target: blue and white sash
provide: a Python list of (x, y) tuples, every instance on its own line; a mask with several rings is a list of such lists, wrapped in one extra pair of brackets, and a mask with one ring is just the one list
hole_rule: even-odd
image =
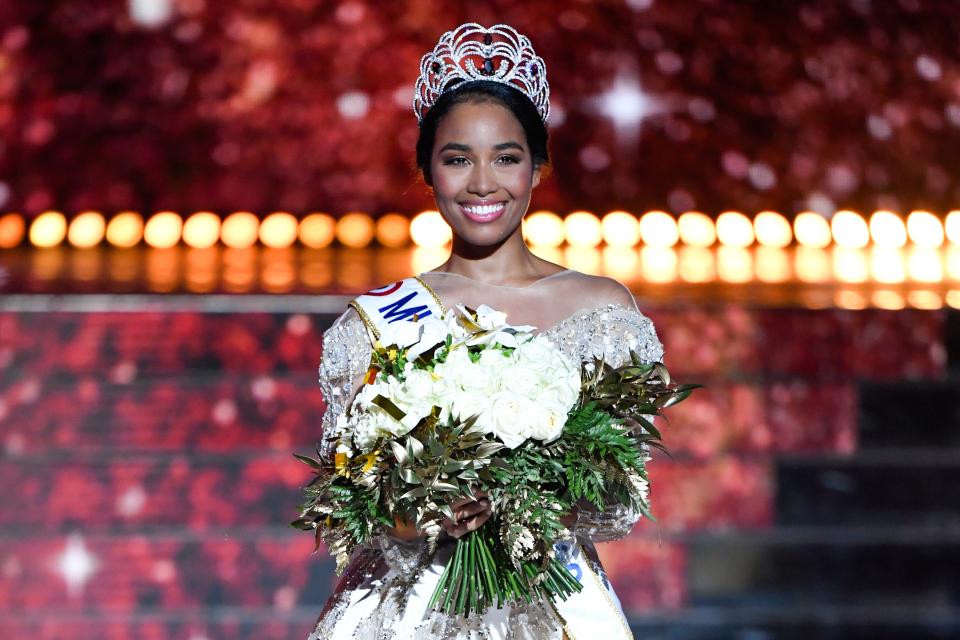
[(366, 292), (348, 303), (358, 311), (374, 341), (379, 340), (381, 333), (380, 327), (399, 321), (415, 321), (431, 315), (439, 317), (443, 312), (443, 307), (438, 297), (423, 281), (416, 277), (412, 277)]
[[(555, 608), (564, 622), (564, 629), (569, 640), (583, 640), (595, 638), (614, 640), (633, 638), (618, 599), (602, 570), (597, 571), (581, 545), (574, 540), (556, 542), (555, 549), (558, 557), (582, 586), (582, 590), (555, 604)], [(364, 293), (349, 303), (358, 311), (374, 342), (379, 340), (383, 328), (394, 322), (413, 321), (432, 315), (440, 317), (443, 313), (443, 305), (434, 291), (419, 278), (411, 277)]]

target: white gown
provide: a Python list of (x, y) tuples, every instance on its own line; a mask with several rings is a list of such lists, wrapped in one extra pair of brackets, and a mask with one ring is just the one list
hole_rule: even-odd
[[(427, 604), (453, 546), (442, 546), (433, 558), (427, 557), (421, 544), (402, 542), (383, 535), (372, 545), (357, 551), (323, 610), (308, 640), (479, 639), (511, 640), (584, 639), (583, 626), (589, 626), (590, 636), (613, 640), (633, 638), (617, 598), (597, 558), (593, 542), (614, 540), (627, 535), (641, 514), (618, 505), (601, 512), (580, 512), (574, 531), (575, 538), (558, 544), (559, 553), (587, 568), (577, 578), (594, 593), (597, 606), (579, 610), (566, 606), (562, 616), (550, 602), (487, 610), (483, 616), (453, 617), (429, 610)], [(462, 302), (473, 309), (483, 303), (507, 313), (509, 323), (547, 327), (538, 333), (550, 337), (567, 356), (582, 362), (601, 356), (614, 367), (628, 362), (631, 349), (647, 362), (663, 360), (662, 346), (650, 319), (639, 312), (631, 293), (618, 281), (568, 270), (554, 273), (523, 287), (489, 285), (455, 274), (431, 271), (420, 275), (421, 282), (430, 287), (446, 309)], [(366, 328), (356, 312), (348, 308), (324, 334), (320, 382), (328, 407), (323, 418), (324, 431), (330, 428), (359, 387), (370, 360), (371, 346)]]

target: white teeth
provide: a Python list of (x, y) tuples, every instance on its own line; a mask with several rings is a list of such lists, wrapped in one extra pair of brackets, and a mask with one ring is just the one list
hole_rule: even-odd
[(468, 205), (462, 205), (465, 211), (471, 214), (482, 216), (491, 215), (499, 211), (504, 207), (504, 203), (497, 203), (499, 204), (478, 206)]

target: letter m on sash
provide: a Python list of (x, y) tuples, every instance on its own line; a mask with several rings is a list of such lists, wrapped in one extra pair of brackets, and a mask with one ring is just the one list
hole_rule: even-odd
[(403, 307), (418, 295), (415, 291), (392, 303), (386, 305), (378, 309), (386, 320), (390, 323), (401, 320), (407, 319), (415, 314), (420, 318), (431, 315), (431, 311), (424, 305), (413, 307)]

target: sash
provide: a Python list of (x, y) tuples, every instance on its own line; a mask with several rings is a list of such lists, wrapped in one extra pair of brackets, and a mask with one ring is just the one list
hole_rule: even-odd
[(379, 288), (373, 289), (359, 296), (349, 303), (358, 312), (374, 341), (379, 340), (381, 333), (380, 328), (398, 321), (417, 321), (421, 318), (432, 315), (440, 317), (443, 313), (443, 306), (435, 292), (418, 277), (411, 277)]
[[(558, 557), (582, 586), (582, 590), (555, 604), (555, 609), (564, 622), (564, 630), (569, 640), (587, 640), (598, 637), (607, 640), (633, 639), (619, 601), (604, 573), (596, 568), (580, 544), (572, 539), (557, 542), (554, 547)], [(418, 277), (411, 277), (364, 293), (349, 303), (360, 315), (374, 342), (379, 340), (382, 328), (394, 322), (418, 320), (431, 315), (441, 316), (444, 310), (441, 301), (434, 291)]]
[(569, 640), (588, 640), (594, 638), (602, 638), (606, 640), (634, 639), (633, 635), (626, 620), (619, 601), (605, 573), (591, 561), (580, 544), (572, 539), (557, 542), (554, 547), (557, 557), (580, 583), (582, 590), (559, 602), (553, 603), (555, 608), (565, 622), (564, 629)]

